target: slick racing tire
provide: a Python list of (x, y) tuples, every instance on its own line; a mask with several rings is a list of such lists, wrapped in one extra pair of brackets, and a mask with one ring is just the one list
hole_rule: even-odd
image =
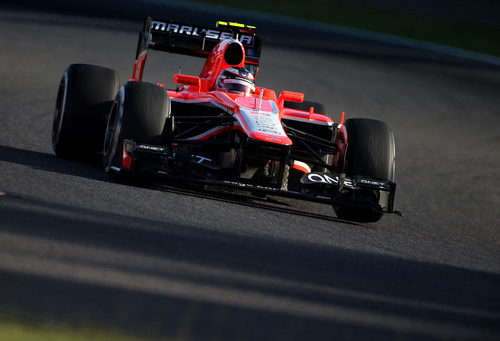
[(114, 177), (133, 176), (137, 177), (142, 176), (137, 169), (126, 173), (121, 171), (123, 164), (123, 141), (127, 139), (139, 143), (155, 145), (168, 145), (172, 142), (173, 120), (171, 116), (171, 105), (169, 96), (163, 88), (151, 83), (131, 81), (121, 87), (113, 104), (109, 117), (104, 140), (103, 161), (105, 172)]
[(320, 103), (309, 101), (304, 101), (300, 103), (285, 101), (284, 106), (284, 107), (292, 109), (300, 110), (309, 112), (311, 107), (315, 108), (314, 109), (314, 113), (325, 115), (327, 114), (326, 109), (324, 105)]
[(119, 79), (117, 71), (98, 66), (83, 64), (72, 64), (66, 69), (60, 82), (54, 113), (52, 136), (53, 151), (60, 157), (76, 159), (97, 159), (98, 153), (102, 151), (103, 138), (106, 126), (106, 120), (119, 87)]
[[(381, 121), (369, 119), (349, 119), (345, 121), (345, 126), (347, 137), (347, 149), (345, 157), (344, 170), (346, 177), (363, 176), (384, 181), (393, 181), (395, 169), (395, 146), (393, 134), (387, 124)], [(375, 222), (381, 219), (383, 213), (377, 210), (371, 208), (359, 207), (347, 205), (334, 205), (335, 214), (341, 219), (360, 222)], [(373, 193), (359, 193), (366, 194), (369, 200), (377, 200), (377, 198), (369, 198)]]

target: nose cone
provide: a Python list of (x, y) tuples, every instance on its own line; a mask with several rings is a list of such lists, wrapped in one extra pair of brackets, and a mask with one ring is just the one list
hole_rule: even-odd
[(256, 97), (240, 97), (236, 99), (236, 104), (238, 104), (240, 113), (240, 119), (244, 120), (248, 128), (247, 135), (255, 140), (282, 145), (292, 145), (292, 142), (284, 130), (279, 115), (279, 110), (274, 100), (261, 100)]

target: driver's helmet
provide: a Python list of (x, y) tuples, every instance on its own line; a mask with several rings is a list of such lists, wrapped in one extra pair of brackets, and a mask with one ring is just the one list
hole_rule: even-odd
[(243, 67), (232, 67), (226, 69), (222, 71), (217, 79), (216, 84), (216, 90), (232, 93), (238, 93), (246, 95), (253, 94), (255, 90), (254, 78), (252, 74)]

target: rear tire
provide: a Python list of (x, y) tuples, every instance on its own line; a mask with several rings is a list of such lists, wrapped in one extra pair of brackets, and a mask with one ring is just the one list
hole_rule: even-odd
[[(347, 177), (359, 176), (363, 176), (384, 181), (394, 181), (395, 163), (395, 146), (393, 134), (387, 124), (381, 121), (369, 119), (347, 119), (345, 123), (347, 145), (347, 149), (345, 157), (344, 170)], [(369, 208), (346, 205), (336, 205), (334, 208), (335, 212), (340, 219), (362, 222), (375, 222), (381, 219), (383, 212)], [(366, 193), (368, 197), (372, 193)]]
[(95, 158), (102, 149), (103, 138), (106, 126), (106, 120), (119, 87), (119, 77), (116, 71), (99, 66), (83, 64), (72, 64), (66, 69), (60, 82), (54, 114), (52, 137), (53, 150), (59, 157), (79, 159)]
[[(119, 175), (118, 170), (122, 168), (123, 160), (123, 140), (128, 139), (138, 143), (157, 145), (167, 145), (172, 143), (173, 120), (170, 113), (171, 109), (171, 105), (169, 97), (164, 89), (151, 83), (135, 82), (129, 82), (120, 88), (112, 107), (109, 117), (104, 141), (103, 162), (105, 171), (112, 177)], [(140, 175), (134, 172), (128, 175)]]
[(309, 101), (304, 101), (300, 103), (294, 102), (285, 101), (284, 106), (284, 107), (292, 109), (300, 110), (309, 112), (311, 107), (315, 108), (314, 109), (314, 113), (325, 115), (327, 114), (326, 109), (324, 105), (320, 103)]

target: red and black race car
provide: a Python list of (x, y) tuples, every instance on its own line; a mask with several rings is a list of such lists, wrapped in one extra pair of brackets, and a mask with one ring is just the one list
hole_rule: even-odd
[[(393, 207), (396, 186), (394, 182), (395, 148), (393, 133), (384, 122), (368, 119), (351, 119), (335, 122), (327, 116), (323, 105), (305, 101), (302, 93), (283, 91), (277, 97), (275, 91), (254, 85), (260, 64), (261, 42), (255, 27), (234, 23), (218, 22), (215, 28), (147, 18), (140, 33), (132, 79), (120, 87), (118, 72), (107, 68), (84, 64), (72, 64), (65, 70), (59, 88), (54, 116), (52, 140), (55, 153), (60, 157), (81, 158), (101, 153), (105, 171), (113, 177), (137, 178), (154, 175), (195, 183), (237, 188), (262, 195), (271, 194), (330, 204), (341, 219), (363, 222), (378, 221), (384, 213), (398, 213)], [(155, 84), (141, 81), (149, 49), (201, 57), (206, 60), (199, 76), (175, 75), (176, 89), (167, 90), (163, 84)]]

